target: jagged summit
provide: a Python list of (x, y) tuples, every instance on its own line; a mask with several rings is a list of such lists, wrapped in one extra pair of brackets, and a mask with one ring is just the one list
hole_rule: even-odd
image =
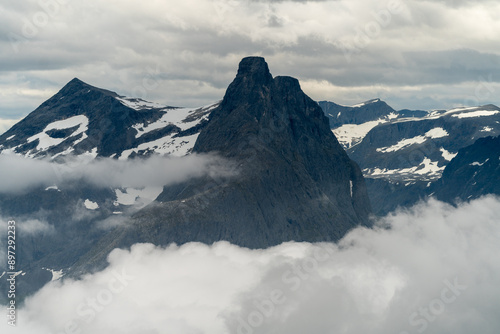
[(250, 57), (241, 61), (237, 75), (228, 88), (221, 104), (212, 111), (208, 125), (201, 132), (193, 149), (195, 153), (215, 153), (226, 158), (237, 168), (235, 176), (223, 179), (197, 178), (165, 188), (155, 204), (140, 210), (126, 228), (117, 230), (100, 243), (92, 253), (95, 261), (95, 254), (99, 253), (102, 260), (113, 247), (127, 247), (137, 242), (152, 242), (163, 246), (173, 242), (180, 244), (193, 241), (208, 243), (224, 240), (249, 248), (264, 248), (288, 241), (311, 241), (338, 240), (349, 230), (361, 224), (368, 224), (368, 216), (371, 210), (363, 178), (360, 169), (347, 155), (330, 130), (327, 119), (319, 106), (302, 91), (297, 80), (290, 77), (272, 77), (264, 58)]
[(225, 156), (241, 156), (246, 153), (252, 155), (255, 145), (264, 145), (268, 150), (273, 149), (280, 150), (297, 145), (301, 131), (296, 131), (295, 127), (307, 128), (313, 134), (321, 133), (333, 143), (337, 141), (329, 129), (328, 120), (319, 106), (302, 91), (298, 79), (286, 76), (272, 77), (264, 58), (258, 57), (247, 57), (241, 61), (237, 76), (229, 86), (219, 107), (212, 112), (210, 121), (196, 142), (193, 152), (202, 153), (216, 151)]
[(246, 57), (241, 60), (236, 77), (236, 81), (240, 78), (244, 78), (250, 81), (255, 82), (265, 83), (271, 81), (273, 77), (270, 72), (268, 65), (263, 57), (250, 56), (252, 57)]

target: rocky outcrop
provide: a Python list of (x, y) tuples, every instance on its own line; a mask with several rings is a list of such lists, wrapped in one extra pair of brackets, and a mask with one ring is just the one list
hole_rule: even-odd
[(159, 245), (197, 241), (207, 243), (224, 240), (249, 248), (264, 248), (288, 241), (311, 241), (338, 240), (349, 230), (361, 224), (368, 225), (368, 217), (371, 211), (364, 181), (360, 169), (347, 155), (331, 132), (327, 119), (318, 105), (303, 93), (297, 80), (290, 77), (272, 77), (264, 58), (250, 57), (242, 60), (236, 77), (229, 87), (221, 104), (211, 114), (208, 125), (202, 130), (192, 151), (201, 154), (218, 154), (236, 166), (236, 175), (225, 178), (200, 178), (165, 188), (155, 203), (137, 213), (128, 227), (115, 231), (92, 252), (85, 261), (98, 264), (100, 258), (114, 247), (126, 247), (137, 242), (152, 242)]

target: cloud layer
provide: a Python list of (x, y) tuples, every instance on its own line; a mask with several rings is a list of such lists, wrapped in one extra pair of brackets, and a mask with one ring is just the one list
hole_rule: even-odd
[(500, 329), (497, 313), (500, 306), (500, 262), (498, 258), (500, 231), (498, 220), (500, 212), (500, 199), (492, 197), (486, 197), (455, 208), (433, 200), (384, 218), (374, 230), (360, 228), (352, 231), (338, 244), (287, 243), (264, 250), (250, 250), (223, 242), (209, 246), (197, 243), (159, 248), (149, 244), (136, 244), (129, 250), (116, 250), (109, 256), (110, 266), (103, 271), (76, 281), (53, 282), (28, 301), (25, 307), (18, 311), (19, 325), (14, 330), (1, 323), (8, 333), (156, 333), (305, 333), (451, 333), (464, 334), (472, 332), (497, 334)]
[(108, 187), (125, 188), (130, 187), (141, 188), (149, 186), (161, 186), (168, 185), (183, 181), (193, 177), (209, 176), (213, 177), (224, 176), (229, 176), (235, 173), (230, 163), (212, 155), (201, 155), (193, 154), (183, 157), (165, 157), (153, 156), (147, 159), (139, 159), (123, 161), (109, 158), (97, 159), (90, 159), (84, 156), (68, 158), (64, 163), (57, 163), (46, 160), (34, 160), (15, 155), (0, 155), (0, 169), (2, 173), (0, 180), (0, 193), (19, 192), (38, 186), (44, 186), (61, 185), (69, 181), (83, 180), (99, 187)]
[[(500, 104), (500, 48), (496, 38), (500, 32), (500, 24), (496, 16), (500, 9), (500, 3), (493, 1), (419, 1), (415, 0), (359, 1), (282, 1), (220, 0), (151, 1), (146, 4), (137, 0), (111, 1), (26, 0), (21, 4), (11, 1), (1, 3), (0, 54), (0, 119), (18, 119), (32, 110), (75, 76), (91, 84), (134, 96), (178, 106), (199, 106), (221, 99), (227, 86), (234, 77), (239, 60), (246, 55), (265, 55), (273, 75), (291, 75), (299, 78), (305, 91), (317, 100), (332, 100), (339, 103), (352, 104), (376, 97), (383, 98), (396, 108), (444, 108), (462, 104)], [(476, 96), (477, 86), (490, 81), (489, 94)]]

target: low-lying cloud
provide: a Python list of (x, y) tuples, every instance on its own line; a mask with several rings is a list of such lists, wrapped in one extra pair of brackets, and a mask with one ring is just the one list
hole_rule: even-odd
[(500, 331), (498, 312), (500, 308), (500, 261), (497, 255), (500, 250), (500, 198), (487, 197), (456, 207), (433, 200), (420, 204), (409, 210), (395, 213), (381, 220), (374, 229), (357, 228), (338, 243), (286, 243), (264, 250), (251, 250), (220, 241), (210, 246), (198, 243), (162, 248), (147, 244), (136, 244), (129, 250), (114, 250), (109, 257), (110, 266), (105, 270), (76, 281), (52, 282), (27, 301), (26, 306), (18, 311), (18, 325), (14, 330), (5, 324), (0, 325), (10, 333), (184, 333), (352, 333), (397, 334), (420, 333), (470, 333), (495, 334)]
[(183, 157), (164, 157), (154, 156), (147, 159), (139, 159), (123, 161), (109, 158), (90, 160), (82, 156), (70, 158), (63, 163), (57, 163), (47, 160), (37, 160), (24, 158), (16, 155), (0, 155), (0, 169), (2, 173), (0, 180), (0, 193), (19, 192), (27, 190), (34, 187), (59, 185), (69, 182), (82, 180), (99, 187), (134, 187), (138, 188), (150, 186), (163, 186), (183, 181), (193, 177), (209, 176), (214, 177), (229, 176), (234, 173), (233, 166), (228, 162), (214, 155), (201, 155), (194, 154)]

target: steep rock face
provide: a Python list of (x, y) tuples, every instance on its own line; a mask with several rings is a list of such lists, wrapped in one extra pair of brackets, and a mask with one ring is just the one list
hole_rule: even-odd
[(435, 183), (432, 188), (437, 198), (444, 201), (452, 203), (458, 200), (465, 201), (477, 198), (484, 195), (491, 194), (500, 195), (500, 136), (498, 137), (491, 137), (481, 138), (471, 145), (459, 150), (457, 156), (448, 164), (443, 173), (442, 178)]
[(115, 247), (129, 246), (136, 242), (151, 242), (162, 245), (173, 242), (180, 243), (195, 241), (210, 243), (221, 240), (226, 240), (239, 245), (254, 248), (268, 247), (289, 240), (302, 241), (338, 240), (349, 230), (360, 224), (368, 224), (368, 216), (371, 210), (363, 178), (359, 168), (347, 155), (330, 130), (327, 119), (318, 105), (303, 93), (296, 79), (288, 77), (272, 77), (263, 58), (251, 57), (242, 60), (236, 78), (229, 87), (221, 104), (211, 114), (209, 123), (201, 132), (192, 151), (198, 153), (216, 153), (232, 162), (236, 167), (237, 175), (223, 179), (195, 179), (188, 182), (165, 188), (155, 204), (144, 209), (135, 215), (132, 223), (125, 229), (117, 230), (98, 247), (85, 261), (95, 261), (103, 253)]

